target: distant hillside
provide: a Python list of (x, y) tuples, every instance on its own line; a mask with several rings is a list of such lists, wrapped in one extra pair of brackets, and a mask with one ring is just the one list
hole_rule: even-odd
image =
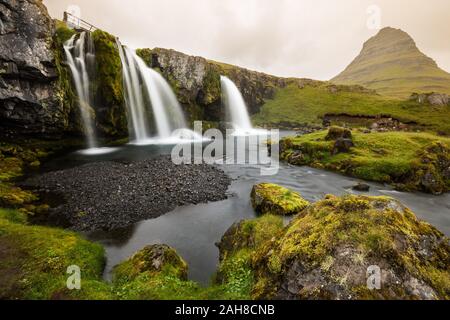
[(351, 64), (340, 74), (330, 81), (337, 84), (358, 84), (377, 91), (379, 93), (387, 96), (399, 98), (407, 98), (414, 92), (420, 93), (437, 92), (450, 94), (450, 74), (439, 68), (434, 60), (428, 57), (418, 49), (413, 39), (405, 32), (401, 30), (387, 27), (381, 30), (378, 34), (367, 41), (364, 46), (361, 52)]

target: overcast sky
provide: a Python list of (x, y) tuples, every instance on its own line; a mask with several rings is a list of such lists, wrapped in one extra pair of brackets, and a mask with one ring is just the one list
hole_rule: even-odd
[(343, 70), (361, 50), (363, 43), (378, 31), (368, 27), (368, 21), (376, 21), (377, 12), (367, 13), (369, 6), (376, 5), (381, 9), (381, 26), (390, 26), (402, 29), (410, 34), (424, 53), (436, 60), (441, 68), (450, 71), (450, 0), (247, 0), (44, 0), (52, 17), (61, 19), (64, 11), (70, 6), (79, 6), (82, 18), (120, 38), (122, 42), (134, 48), (155, 47), (170, 48), (186, 53), (233, 64), (279, 76), (292, 76), (328, 80)]

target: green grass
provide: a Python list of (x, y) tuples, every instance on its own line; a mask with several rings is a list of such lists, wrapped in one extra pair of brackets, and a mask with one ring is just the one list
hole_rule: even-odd
[(450, 107), (435, 107), (421, 104), (411, 101), (394, 100), (373, 94), (341, 90), (336, 93), (331, 93), (326, 84), (316, 86), (306, 86), (302, 89), (295, 85), (290, 85), (277, 91), (273, 100), (267, 100), (260, 112), (253, 117), (253, 122), (257, 125), (271, 125), (276, 126), (284, 122), (294, 123), (298, 125), (309, 124), (321, 124), (323, 116), (327, 114), (346, 114), (356, 116), (377, 116), (384, 115), (392, 117), (406, 123), (415, 122), (422, 126), (424, 130), (450, 132), (450, 122), (442, 119), (450, 119)]
[[(101, 282), (104, 263), (104, 251), (101, 246), (87, 241), (75, 233), (53, 228), (27, 225), (26, 215), (20, 211), (0, 209), (0, 245), (2, 253), (0, 281), (2, 285), (0, 291), (0, 297), (11, 299), (15, 298), (26, 299), (49, 299), (57, 297), (68, 299), (74, 298), (81, 299), (105, 299), (110, 297), (110, 291), (107, 285)], [(80, 266), (82, 279), (82, 290), (69, 291), (66, 287), (67, 268), (72, 265)]]
[[(440, 172), (439, 164), (449, 160), (450, 139), (427, 133), (395, 132), (365, 134), (354, 130), (353, 139), (355, 146), (349, 153), (341, 153), (333, 156), (331, 152), (335, 141), (327, 141), (325, 138), (328, 132), (324, 131), (293, 138), (288, 138), (281, 142), (284, 148), (281, 158), (290, 161), (295, 150), (301, 151), (302, 156), (296, 159), (297, 163), (292, 164), (307, 165), (336, 171), (363, 179), (385, 183), (395, 183), (401, 188), (435, 192), (431, 190), (426, 190), (420, 183), (421, 177), (427, 172), (438, 172), (437, 177), (441, 179), (442, 191), (450, 190), (450, 182), (439, 176)], [(440, 142), (445, 149), (438, 147), (436, 152), (436, 148)]]

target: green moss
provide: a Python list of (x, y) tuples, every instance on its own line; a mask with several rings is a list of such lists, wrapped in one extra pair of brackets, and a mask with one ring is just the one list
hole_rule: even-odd
[(75, 30), (68, 27), (67, 26), (63, 21), (55, 20), (56, 29), (55, 33), (58, 44), (63, 44), (67, 41), (74, 35), (77, 34)]
[(287, 121), (299, 126), (306, 124), (322, 125), (323, 117), (327, 114), (340, 114), (344, 113), (351, 116), (385, 116), (395, 118), (404, 123), (418, 123), (417, 127), (421, 126), (428, 130), (435, 130), (450, 133), (450, 123), (441, 119), (450, 118), (450, 107), (436, 107), (423, 105), (413, 101), (402, 101), (388, 98), (358, 90), (351, 90), (351, 86), (344, 90), (340, 90), (335, 93), (330, 92), (329, 84), (325, 82), (318, 85), (311, 85), (301, 86), (293, 84), (277, 89), (274, 99), (266, 101), (260, 112), (253, 117), (253, 122), (257, 125), (270, 125), (276, 127)]
[[(335, 259), (343, 259), (335, 254), (338, 248), (346, 248), (347, 252), (359, 252), (354, 258), (355, 270), (357, 265), (365, 264), (369, 265), (378, 259), (388, 260), (389, 268), (394, 268), (399, 276), (406, 272), (434, 288), (440, 297), (448, 299), (450, 290), (450, 270), (447, 262), (450, 252), (448, 242), (440, 232), (430, 225), (419, 221), (411, 211), (391, 198), (384, 197), (347, 196), (340, 198), (328, 195), (325, 199), (316, 203), (297, 216), (277, 239), (263, 247), (254, 257), (253, 266), (257, 271), (255, 275), (257, 280), (253, 292), (253, 298), (267, 297), (278, 290), (278, 275), (285, 273), (293, 261), (301, 261), (303, 272), (319, 269), (328, 274), (323, 277), (333, 277), (333, 271), (337, 277), (338, 272), (334, 267)], [(430, 255), (425, 259), (416, 251), (423, 239), (434, 241), (439, 247), (429, 247)], [(388, 291), (379, 293), (386, 298), (393, 296)]]
[[(104, 252), (102, 247), (84, 240), (78, 235), (74, 233), (57, 229), (26, 225), (26, 219), (24, 214), (17, 211), (10, 211), (0, 210), (0, 245), (5, 253), (0, 263), (1, 275), (1, 282), (9, 285), (1, 289), (0, 296), (9, 298), (36, 299), (62, 298), (67, 299), (74, 298), (87, 299), (101, 297), (110, 297), (107, 286), (100, 284), (104, 263)], [(82, 288), (79, 292), (66, 290), (67, 268), (72, 265), (76, 265), (80, 267), (82, 274)], [(102, 289), (100, 294), (98, 288)]]
[(96, 55), (96, 75), (94, 85), (94, 90), (97, 98), (96, 109), (98, 125), (105, 135), (123, 135), (127, 134), (127, 123), (126, 112), (124, 103), (123, 82), (122, 66), (119, 53), (117, 46), (115, 37), (101, 30), (96, 30), (92, 35), (95, 47)]
[(182, 280), (187, 280), (187, 263), (177, 254), (175, 250), (167, 246), (159, 245), (152, 245), (154, 246), (149, 246), (141, 250), (126, 261), (115, 267), (114, 274), (115, 282), (127, 282), (134, 279), (141, 274), (146, 273), (150, 276), (154, 276), (156, 274), (163, 273), (166, 275), (171, 275), (179, 278)]
[(252, 204), (255, 210), (260, 213), (263, 214), (292, 215), (300, 212), (308, 206), (309, 202), (302, 198), (302, 196), (298, 193), (274, 184), (264, 183), (253, 186), (252, 195), (251, 193)]
[(154, 66), (153, 65), (153, 53), (151, 49), (146, 48), (144, 49), (137, 49), (136, 52), (137, 55), (142, 58), (145, 63), (150, 67)]
[(352, 137), (352, 135), (351, 130), (345, 128), (334, 126), (329, 128), (327, 136), (326, 135), (325, 140), (329, 141), (332, 140), (336, 140), (340, 138), (349, 139), (353, 138)]
[[(353, 130), (353, 140), (355, 147), (348, 153), (332, 154), (334, 142), (326, 140), (327, 132), (323, 131), (294, 138), (286, 138), (281, 143), (281, 158), (295, 165), (307, 165), (339, 172), (362, 179), (385, 183), (392, 183), (400, 189), (419, 190), (427, 192), (438, 193), (450, 190), (450, 185), (445, 180), (446, 164), (450, 163), (449, 149), (450, 145), (450, 139), (427, 133), (393, 132), (365, 134)], [(431, 174), (434, 178), (433, 185), (426, 185), (423, 178), (427, 174)]]
[(40, 166), (39, 159), (45, 158), (47, 154), (44, 150), (37, 147), (22, 147), (16, 144), (2, 142), (0, 145), (0, 205), (10, 207), (19, 207), (37, 200), (37, 198), (33, 193), (14, 186), (11, 180), (21, 177), (26, 169), (35, 169)]
[(206, 74), (204, 80), (204, 84), (203, 89), (204, 93), (203, 104), (208, 105), (220, 100), (221, 96), (221, 86), (220, 79), (221, 73), (212, 65), (207, 65), (207, 69)]
[[(77, 32), (67, 27), (66, 23), (56, 20), (56, 30), (53, 41), (53, 50), (55, 58), (55, 62), (58, 78), (57, 87), (58, 85), (57, 97), (63, 107), (64, 114), (66, 119), (69, 119), (69, 115), (75, 110), (75, 105), (77, 98), (73, 87), (71, 74), (69, 69), (64, 62), (66, 59), (63, 47), (65, 42), (71, 38)], [(65, 125), (69, 126), (68, 121)]]

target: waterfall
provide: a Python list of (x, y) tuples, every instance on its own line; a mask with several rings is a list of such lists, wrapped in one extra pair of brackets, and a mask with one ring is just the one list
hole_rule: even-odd
[(231, 121), (236, 130), (252, 130), (252, 126), (246, 104), (241, 93), (235, 84), (228, 78), (224, 76), (221, 76), (221, 82), (223, 102), (224, 102), (226, 109), (229, 114)]
[(148, 122), (150, 111), (153, 116), (157, 134), (157, 138), (162, 139), (173, 137), (174, 132), (179, 132), (179, 130), (187, 127), (186, 122), (181, 107), (176, 98), (176, 97), (167, 81), (157, 72), (147, 66), (143, 60), (133, 51), (127, 47), (123, 47), (118, 40), (118, 45), (123, 68), (125, 95), (125, 99), (129, 115), (130, 128), (133, 132), (135, 142), (142, 143), (150, 139), (150, 127)]
[(90, 83), (90, 74), (92, 75), (95, 65), (95, 51), (92, 39), (87, 32), (82, 32), (79, 37), (75, 35), (64, 44), (64, 49), (66, 54), (67, 62), (70, 68), (78, 97), (79, 103), (79, 107), (81, 115), (83, 127), (86, 137), (87, 143), (89, 148), (92, 149), (97, 147), (97, 141), (92, 117), (93, 111), (92, 104), (93, 98)]

